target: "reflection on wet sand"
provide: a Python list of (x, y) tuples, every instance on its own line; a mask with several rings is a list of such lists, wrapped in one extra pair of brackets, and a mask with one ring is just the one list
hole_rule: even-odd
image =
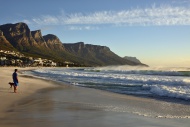
[[(134, 126), (138, 127), (145, 126), (156, 126), (163, 127), (161, 126), (175, 127), (189, 125), (190, 123), (188, 119), (176, 119), (175, 116), (186, 115), (190, 113), (188, 104), (184, 105), (184, 104), (177, 103), (151, 99), (152, 98), (143, 98), (123, 95), (115, 94), (103, 91), (85, 88), (71, 87), (67, 87), (61, 88), (43, 90), (42, 94), (35, 94), (27, 98), (26, 98), (14, 105), (7, 111), (8, 115), (3, 121), (5, 125), (10, 126), (18, 125), (20, 127), (24, 126), (31, 127), (35, 126), (60, 127), (64, 126), (69, 127), (69, 126), (82, 127), (98, 127), (113, 127), (117, 126), (121, 127), (126, 126)], [(170, 116), (171, 119), (165, 118)]]

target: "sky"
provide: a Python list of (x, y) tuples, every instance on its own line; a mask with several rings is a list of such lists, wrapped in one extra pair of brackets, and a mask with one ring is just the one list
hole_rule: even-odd
[(70, 43), (83, 42), (86, 44), (100, 45), (109, 47), (113, 52), (121, 57), (128, 56), (132, 56), (137, 58), (142, 62), (150, 66), (159, 66), (182, 67), (190, 67), (190, 0), (47, 0), (29, 0), (31, 1), (23, 0), (0, 0), (1, 5), (0, 12), (0, 25), (9, 23), (13, 23), (23, 22), (27, 23), (31, 31), (40, 29), (43, 35), (50, 34), (54, 34), (60, 39), (62, 43)]

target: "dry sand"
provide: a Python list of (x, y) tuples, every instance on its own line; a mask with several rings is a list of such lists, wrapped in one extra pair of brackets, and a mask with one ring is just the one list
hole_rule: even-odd
[[(48, 82), (44, 80), (36, 79), (31, 78), (23, 76), (22, 75), (20, 72), (25, 70), (36, 69), (34, 68), (17, 68), (18, 70), (18, 74), (19, 84), (18, 88), (17, 93), (12, 92), (14, 91), (13, 88), (10, 88), (9, 82), (12, 82), (12, 74), (14, 71), (15, 67), (0, 67), (0, 119), (6, 117), (6, 114), (10, 107), (10, 106), (15, 104), (20, 100), (29, 96), (41, 89), (51, 87), (57, 87), (51, 83)], [(1, 127), (1, 122), (3, 121), (0, 121), (0, 127)]]

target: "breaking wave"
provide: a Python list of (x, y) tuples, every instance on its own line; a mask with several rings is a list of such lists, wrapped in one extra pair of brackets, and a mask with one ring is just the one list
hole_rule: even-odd
[(146, 96), (150, 96), (155, 97), (153, 96), (163, 97), (174, 98), (186, 100), (190, 100), (190, 68), (166, 68), (162, 67), (152, 68), (147, 67), (115, 66), (110, 66), (108, 67), (86, 68), (60, 68), (40, 69), (29, 72), (34, 75), (53, 80), (61, 82), (66, 82), (72, 85), (91, 88), (104, 90), (117, 93), (124, 94), (141, 95)]

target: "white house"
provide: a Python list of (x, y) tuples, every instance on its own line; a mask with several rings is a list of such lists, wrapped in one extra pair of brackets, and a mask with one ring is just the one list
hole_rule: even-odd
[(40, 58), (38, 58), (34, 60), (34, 63), (38, 63), (36, 64), (43, 66), (43, 60)]
[(53, 63), (52, 61), (51, 66), (57, 66), (57, 65), (54, 61)]
[(6, 61), (6, 57), (0, 57), (0, 60), (4, 61), (5, 59)]

